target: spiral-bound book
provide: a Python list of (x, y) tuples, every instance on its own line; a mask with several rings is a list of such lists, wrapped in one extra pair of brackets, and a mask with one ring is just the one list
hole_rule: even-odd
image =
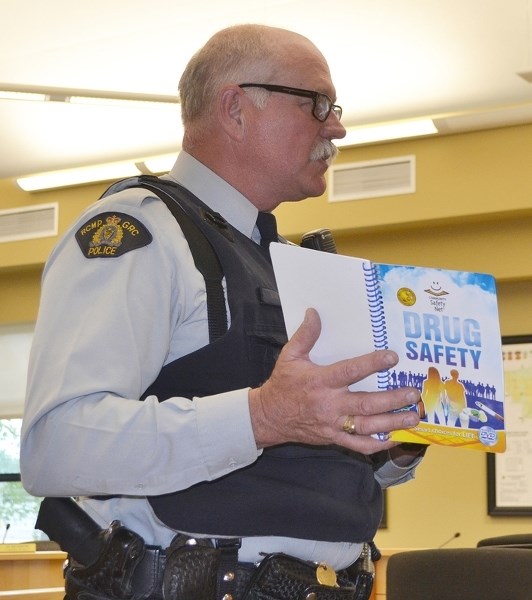
[(392, 349), (399, 355), (399, 362), (395, 367), (353, 384), (351, 390), (385, 390), (408, 386), (418, 388), (421, 393), (421, 402), (404, 410), (417, 410), (422, 418), (419, 426), (410, 430), (395, 431), (389, 434), (393, 440), (475, 449), (490, 452), (503, 452), (506, 444), (504, 424), (504, 378), (496, 290), (494, 277), (488, 274), (433, 268), (375, 263), (365, 259), (318, 251), (288, 244), (271, 244), (270, 249), (288, 335), (292, 335), (301, 323), (306, 309), (312, 307), (318, 311), (322, 325), (321, 335), (309, 355), (314, 362), (323, 365), (382, 349)]

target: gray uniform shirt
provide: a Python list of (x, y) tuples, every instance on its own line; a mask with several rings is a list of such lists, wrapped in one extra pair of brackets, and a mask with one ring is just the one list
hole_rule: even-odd
[[(158, 374), (162, 366), (209, 343), (204, 282), (194, 263), (187, 243), (178, 224), (163, 203), (142, 189), (119, 192), (89, 207), (56, 246), (45, 266), (41, 301), (30, 360), (26, 402), (21, 444), (21, 470), (24, 487), (37, 496), (78, 496), (83, 507), (104, 528), (113, 518), (142, 535), (147, 543), (166, 547), (176, 533), (157, 520), (144, 496), (169, 493), (206, 480), (211, 480), (253, 463), (262, 451), (257, 450), (251, 426), (247, 388), (192, 400), (176, 397), (161, 403), (152, 395), (143, 402), (137, 400)], [(185, 152), (181, 152), (169, 176), (189, 189), (245, 235), (258, 241), (255, 225), (258, 210), (236, 190)], [(82, 224), (99, 214), (114, 211), (125, 214), (145, 225), (153, 237), (152, 243), (117, 257), (86, 259), (76, 242), (75, 234)], [(358, 544), (322, 542), (276, 537), (244, 538), (239, 559), (252, 562), (260, 559), (260, 552), (282, 551), (309, 560), (325, 561), (338, 569), (352, 563), (361, 551)], [(416, 462), (406, 470), (389, 461), (375, 474), (383, 487), (411, 479)], [(118, 493), (120, 497), (101, 502), (83, 496)]]

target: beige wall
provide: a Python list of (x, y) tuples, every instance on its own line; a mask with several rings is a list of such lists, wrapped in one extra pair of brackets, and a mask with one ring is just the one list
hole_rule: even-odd
[[(318, 227), (327, 227), (334, 231), (339, 252), (386, 262), (436, 266), (493, 273), (497, 280), (502, 335), (532, 334), (532, 125), (487, 131), (369, 146), (342, 151), (339, 162), (351, 162), (415, 154), (417, 166), (417, 190), (414, 194), (330, 204), (325, 197), (306, 201), (304, 205), (286, 204), (276, 210), (281, 232), (299, 243), (302, 233)], [(429, 547), (441, 544), (456, 532), (462, 533), (451, 546), (473, 546), (479, 538), (515, 532), (532, 531), (532, 517), (487, 517), (486, 456), (482, 452), (431, 447), (415, 481), (388, 492), (388, 528), (378, 533), (377, 542), (383, 547)], [(0, 323), (34, 321), (37, 312), (40, 274), (43, 262), (55, 239), (0, 244)], [(0, 209), (54, 201), (60, 201), (60, 229), (64, 229), (83, 207), (96, 199), (105, 186), (93, 186), (30, 195), (19, 191), (11, 181), (0, 181)]]

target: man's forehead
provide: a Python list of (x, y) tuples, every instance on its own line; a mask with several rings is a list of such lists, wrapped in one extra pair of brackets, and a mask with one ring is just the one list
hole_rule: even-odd
[(286, 68), (279, 73), (282, 80), (274, 82), (279, 84), (317, 91), (325, 94), (334, 99), (336, 94), (335, 89), (328, 66), (324, 59), (320, 59), (306, 55), (299, 58), (293, 56), (287, 61)]

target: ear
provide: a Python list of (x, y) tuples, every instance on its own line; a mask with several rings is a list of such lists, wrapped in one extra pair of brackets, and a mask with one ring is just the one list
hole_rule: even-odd
[(247, 99), (243, 91), (239, 86), (231, 84), (224, 87), (220, 93), (218, 105), (219, 119), (222, 127), (227, 135), (235, 139), (241, 139), (244, 132), (244, 104)]

